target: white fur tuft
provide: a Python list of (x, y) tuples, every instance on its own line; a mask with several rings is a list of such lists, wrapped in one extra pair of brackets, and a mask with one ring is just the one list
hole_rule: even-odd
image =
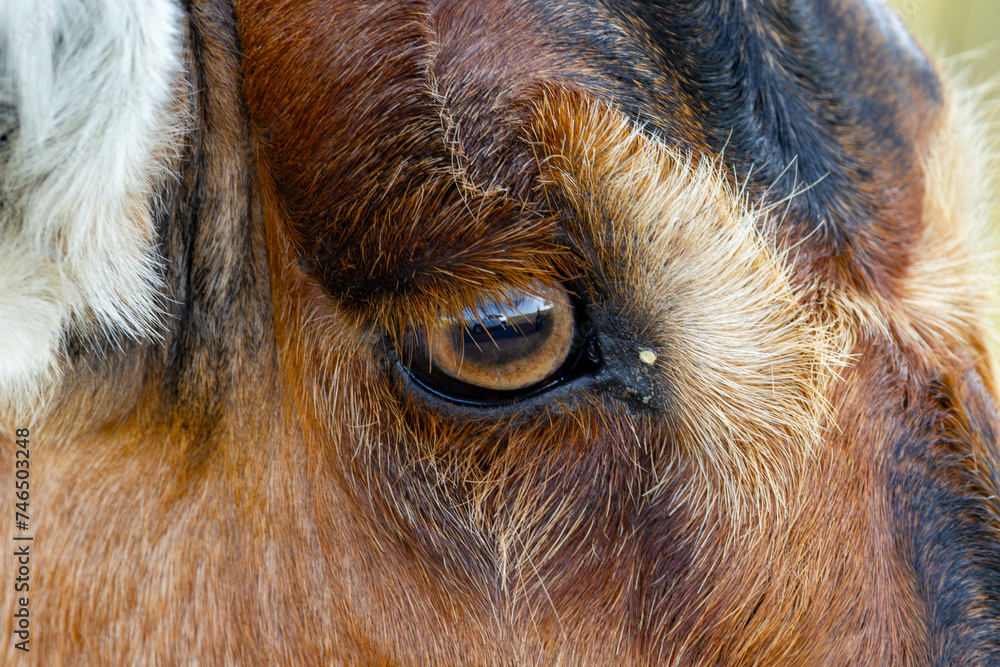
[(143, 336), (153, 332), (159, 283), (151, 202), (158, 183), (166, 176), (165, 160), (175, 149), (180, 137), (175, 101), (181, 69), (181, 15), (171, 0), (23, 0), (0, 3), (0, 131), (6, 131), (6, 145), (0, 144), (0, 395), (12, 396), (30, 391), (57, 374), (66, 333)]

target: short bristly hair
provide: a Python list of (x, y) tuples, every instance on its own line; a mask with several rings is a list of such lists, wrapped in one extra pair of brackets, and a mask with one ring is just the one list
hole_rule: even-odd
[(977, 99), (939, 71), (880, 0), (132, 0), (43, 0), (0, 3), (0, 456), (0, 479), (17, 481), (16, 495), (0, 485), (0, 522), (3, 543), (30, 544), (24, 591), (4, 581), (0, 606), (6, 664), (26, 655), (39, 664), (992, 664), (1000, 661), (1000, 462), (994, 362), (989, 354), (991, 157)]

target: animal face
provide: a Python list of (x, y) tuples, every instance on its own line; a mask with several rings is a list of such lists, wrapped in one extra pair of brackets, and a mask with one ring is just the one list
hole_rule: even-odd
[(630, 1), (436, 0), (406, 2), (67, 0), (40, 10), (0, 6), (0, 122), (0, 435), (4, 492), (2, 533), (26, 561), (5, 559), (2, 603), (7, 659), (47, 664), (958, 664), (1000, 660), (1000, 518), (995, 379), (985, 340), (981, 227), (986, 166), (971, 102), (940, 75), (881, 2), (857, 0)]

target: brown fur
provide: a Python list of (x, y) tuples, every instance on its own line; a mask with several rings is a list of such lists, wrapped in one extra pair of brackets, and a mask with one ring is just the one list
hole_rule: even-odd
[[(244, 2), (192, 2), (186, 28), (193, 121), (176, 179), (163, 184), (160, 230), (164, 269), (162, 340), (142, 342), (72, 341), (64, 379), (44, 406), (3, 405), (1, 438), (31, 424), (34, 549), (32, 598), (33, 664), (702, 664), (907, 665), (990, 662), (1000, 654), (1000, 518), (995, 385), (983, 321), (986, 297), (977, 227), (984, 188), (968, 147), (975, 138), (969, 102), (946, 86), (936, 100), (910, 68), (890, 96), (918, 120), (894, 118), (898, 136), (873, 138), (846, 122), (835, 142), (857, 191), (829, 209), (830, 225), (859, 230), (838, 250), (834, 231), (808, 227), (813, 183), (760, 182), (716, 147), (706, 110), (683, 92), (686, 70), (662, 71), (644, 61), (657, 47), (635, 22), (618, 15), (612, 32), (636, 33), (634, 63), (667, 92), (638, 104), (656, 129), (637, 124), (592, 53), (563, 42), (560, 24), (530, 2)], [(482, 411), (425, 396), (394, 361), (401, 331), (536, 279), (571, 282), (591, 297), (594, 319), (629, 350), (652, 349), (658, 358), (623, 394), (560, 386), (541, 401)], [(844, 19), (862, 48), (906, 64), (919, 58), (854, 17)], [(10, 636), (13, 590), (5, 585), (0, 626)], [(881, 87), (857, 74), (864, 96), (884, 95)], [(787, 54), (797, 52), (796, 39), (771, 33)], [(2, 494), (0, 512), (13, 517), (11, 493)], [(829, 20), (854, 6), (831, 1)], [(0, 477), (12, 479), (12, 457), (4, 456)]]

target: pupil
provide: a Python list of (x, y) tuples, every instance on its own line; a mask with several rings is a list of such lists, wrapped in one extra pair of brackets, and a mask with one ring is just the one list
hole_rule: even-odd
[(539, 310), (534, 317), (519, 315), (515, 317), (504, 317), (490, 316), (484, 319), (485, 327), (478, 321), (470, 325), (466, 323), (464, 338), (464, 343), (480, 346), (491, 344), (501, 345), (501, 340), (520, 338), (526, 338), (541, 332), (544, 320)]
[(528, 357), (538, 351), (548, 337), (549, 332), (547, 322), (553, 315), (554, 304), (549, 300), (533, 296), (522, 296), (509, 305), (494, 301), (465, 311), (452, 330), (452, 343), (456, 351), (466, 360), (478, 364), (502, 364)]
[(415, 357), (420, 375), (426, 375), (429, 382), (440, 383), (442, 395), (459, 397), (481, 391), (506, 393), (540, 385), (547, 380), (557, 381), (555, 374), (567, 360), (574, 338), (574, 319), (567, 293), (557, 284), (538, 284), (538, 292), (531, 293), (509, 288), (491, 298), (485, 297), (457, 314), (440, 313), (437, 321), (429, 331), (414, 331)]

